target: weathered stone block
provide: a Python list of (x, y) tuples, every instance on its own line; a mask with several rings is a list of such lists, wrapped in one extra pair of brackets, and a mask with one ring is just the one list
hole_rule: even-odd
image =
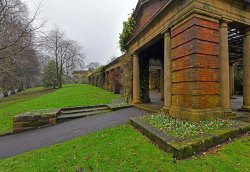
[(219, 23), (210, 21), (195, 17), (192, 18), (184, 23), (180, 26), (176, 28), (172, 31), (171, 36), (174, 37), (179, 34), (190, 28), (194, 26), (200, 26), (204, 28), (209, 28), (207, 29), (218, 31), (219, 29)]
[(172, 72), (172, 82), (183, 82), (192, 81), (213, 82), (219, 82), (219, 69), (200, 68), (198, 68), (194, 67), (192, 68), (191, 68), (175, 71)]
[(172, 103), (173, 107), (177, 107), (181, 110), (182, 109), (188, 108), (195, 109), (209, 109), (216, 108), (220, 107), (220, 99), (219, 95), (192, 95), (186, 94), (188, 95), (173, 95), (172, 98)]
[(41, 127), (49, 125), (55, 125), (57, 122), (57, 116), (61, 114), (61, 110), (52, 110), (48, 112), (46, 111), (25, 113), (20, 115), (13, 118), (13, 132), (15, 133), (24, 131)]
[(54, 125), (58, 124), (57, 123), (57, 118), (50, 118), (49, 120), (49, 124)]
[(172, 49), (172, 59), (176, 59), (179, 58), (193, 54), (197, 53), (198, 54), (204, 54), (218, 56), (219, 54), (219, 50), (218, 43), (211, 42), (195, 39), (194, 39), (190, 41), (177, 47)]
[(191, 54), (191, 55), (176, 59), (172, 61), (172, 71), (176, 71), (184, 69), (193, 68), (202, 68), (215, 69), (219, 69), (219, 60), (218, 56), (207, 55), (199, 54)]
[(179, 82), (177, 83), (173, 83), (172, 88), (172, 94), (177, 95), (218, 95), (220, 94), (219, 83), (213, 82)]

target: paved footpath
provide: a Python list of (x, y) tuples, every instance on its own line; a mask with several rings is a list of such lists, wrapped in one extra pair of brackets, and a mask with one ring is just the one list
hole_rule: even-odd
[(135, 108), (128, 108), (130, 109), (125, 109), (107, 113), (89, 117), (85, 118), (78, 119), (62, 123), (51, 127), (43, 128), (36, 130), (29, 131), (19, 134), (0, 137), (0, 159), (1, 159), (13, 156), (36, 149), (44, 147), (66, 141), (75, 138), (100, 130), (113, 127), (119, 125), (125, 124), (129, 122), (129, 118), (142, 115), (147, 114), (147, 113)]

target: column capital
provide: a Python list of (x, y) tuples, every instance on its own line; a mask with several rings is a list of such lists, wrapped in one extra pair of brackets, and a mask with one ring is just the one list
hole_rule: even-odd
[(220, 20), (220, 28), (228, 28), (228, 24), (229, 22), (225, 20)]
[(164, 34), (164, 37), (169, 36), (170, 36), (171, 32), (171, 27), (167, 27), (162, 33), (163, 36)]
[(245, 28), (245, 36), (250, 36), (250, 28), (249, 26), (246, 30)]
[(229, 25), (227, 24), (233, 22), (231, 19), (223, 17), (222, 16), (219, 20), (221, 26), (222, 25), (224, 24)]
[(138, 53), (136, 52), (135, 52), (131, 55), (134, 57), (139, 57)]

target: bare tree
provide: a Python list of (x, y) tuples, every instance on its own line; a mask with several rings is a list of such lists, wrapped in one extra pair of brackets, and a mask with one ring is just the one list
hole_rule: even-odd
[(66, 36), (63, 32), (60, 31), (58, 27), (54, 27), (56, 28), (52, 30), (43, 38), (44, 48), (47, 54), (47, 57), (51, 57), (56, 63), (57, 72), (57, 76), (59, 84), (59, 88), (61, 88), (63, 83), (63, 76), (68, 77), (72, 74), (73, 70), (79, 66), (83, 66), (85, 56), (83, 52), (83, 48), (79, 45), (79, 43), (68, 38)]
[(35, 38), (36, 32), (39, 27), (33, 27), (32, 23), (35, 19), (37, 15), (37, 10), (32, 18), (29, 18), (29, 13), (26, 5), (19, 0), (0, 0), (0, 75), (1, 85), (4, 96), (8, 96), (9, 89), (13, 95), (16, 89), (22, 90), (25, 87), (30, 87), (35, 80), (39, 76), (40, 68), (37, 56), (37, 52), (35, 44), (36, 39)]
[(91, 71), (94, 70), (101, 66), (102, 65), (98, 62), (92, 62), (86, 66), (90, 72)]
[[(32, 25), (36, 18), (38, 13), (39, 7), (37, 9), (33, 16), (34, 17), (29, 18), (29, 13), (27, 8), (26, 5), (19, 0), (0, 0), (0, 60), (14, 56), (22, 51), (30, 45), (32, 41), (33, 41), (31, 37), (27, 39), (28, 36), (30, 36), (35, 33), (38, 29), (42, 27), (44, 23), (42, 22), (39, 26), (35, 27)], [(6, 50), (9, 54), (7, 55), (2, 55)], [(14, 49), (12, 48), (17, 46), (20, 48), (16, 48)], [(11, 53), (10, 53), (9, 49), (12, 49)], [(25, 38), (25, 43), (24, 41)]]

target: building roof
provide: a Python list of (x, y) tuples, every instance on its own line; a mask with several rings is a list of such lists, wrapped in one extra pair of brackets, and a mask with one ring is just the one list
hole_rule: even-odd
[(122, 57), (124, 57), (124, 54), (122, 55), (111, 62), (104, 67), (107, 68), (117, 63), (121, 60)]
[(88, 72), (89, 71), (79, 70), (77, 71), (73, 71), (73, 74), (87, 74)]
[(146, 4), (148, 2), (153, 0), (139, 0), (135, 9), (135, 15), (136, 17), (142, 5)]

